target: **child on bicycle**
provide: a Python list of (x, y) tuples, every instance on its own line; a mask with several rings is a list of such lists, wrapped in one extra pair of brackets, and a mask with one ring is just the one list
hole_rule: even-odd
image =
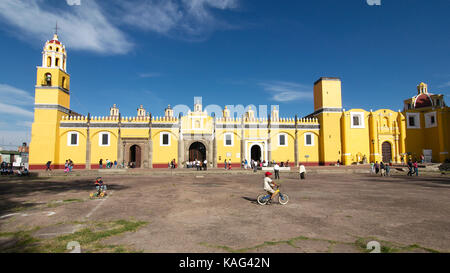
[(271, 198), (269, 202), (271, 202), (276, 195), (276, 192), (274, 188), (278, 186), (275, 182), (271, 179), (272, 173), (268, 172), (266, 172), (265, 175), (263, 187), (266, 192), (271, 195)]
[(104, 192), (106, 192), (106, 184), (105, 186), (101, 177), (97, 177), (96, 181), (95, 182), (96, 188), (98, 192), (99, 193), (103, 191)]

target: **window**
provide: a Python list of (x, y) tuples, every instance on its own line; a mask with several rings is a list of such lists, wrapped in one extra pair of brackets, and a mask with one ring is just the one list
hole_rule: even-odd
[(410, 129), (420, 129), (420, 113), (408, 113), (406, 114), (407, 128)]
[(69, 133), (68, 134), (68, 138), (67, 145), (70, 146), (78, 146), (78, 136), (79, 136), (78, 132), (71, 132)]
[(50, 73), (46, 73), (45, 75), (44, 82), (45, 80), (45, 85), (50, 86), (52, 85), (51, 80), (52, 82), (52, 75)]
[(99, 146), (110, 146), (110, 133), (106, 132), (102, 133), (100, 133), (99, 136)]
[(424, 115), (425, 121), (425, 127), (427, 128), (436, 127), (437, 125), (436, 112), (429, 112), (431, 113), (427, 113)]
[(59, 58), (56, 58), (55, 65), (55, 66), (59, 66)]
[(353, 125), (356, 126), (360, 126), (360, 119), (359, 118), (361, 117), (357, 116), (353, 116)]
[(409, 119), (409, 126), (415, 126), (415, 118), (412, 116), (410, 116)]
[(170, 146), (170, 134), (168, 133), (161, 133), (160, 138), (160, 145), (163, 146)]
[(287, 135), (285, 134), (279, 134), (279, 139), (278, 146), (287, 146)]
[(226, 133), (228, 134), (224, 134), (224, 146), (234, 146), (234, 142), (233, 135), (232, 133)]
[(365, 128), (364, 121), (364, 113), (362, 112), (352, 112), (350, 113), (351, 119), (351, 128)]
[(305, 146), (314, 146), (314, 137), (312, 133), (306, 133), (305, 136)]

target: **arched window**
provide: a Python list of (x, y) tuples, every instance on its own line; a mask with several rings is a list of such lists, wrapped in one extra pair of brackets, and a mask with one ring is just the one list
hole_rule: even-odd
[(47, 67), (51, 67), (52, 64), (52, 60), (50, 56), (47, 58)]
[(56, 48), (56, 52), (59, 52), (59, 48)]
[(62, 77), (62, 88), (67, 89), (66, 86), (66, 78), (64, 77)]
[(55, 66), (59, 66), (59, 58), (56, 58), (55, 62)]
[(51, 73), (46, 73), (44, 78), (44, 82), (46, 86), (50, 86), (52, 85), (51, 80), (52, 80), (52, 76)]

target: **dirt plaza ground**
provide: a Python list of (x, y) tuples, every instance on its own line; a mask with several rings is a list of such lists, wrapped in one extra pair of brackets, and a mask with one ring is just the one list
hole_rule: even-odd
[(67, 244), (74, 241), (80, 244), (82, 252), (143, 252), (148, 253), (199, 252), (282, 253), (325, 252), (337, 253), (356, 252), (367, 252), (367, 243), (374, 240), (380, 243), (382, 252), (450, 252), (450, 176), (438, 174), (416, 177), (408, 177), (403, 174), (396, 174), (391, 177), (372, 176), (367, 173), (310, 173), (305, 180), (299, 181), (296, 173), (281, 173), (282, 191), (288, 193), (291, 201), (285, 206), (277, 204), (262, 207), (256, 203), (256, 196), (262, 192), (263, 173), (212, 170), (207, 172), (149, 172), (145, 174), (122, 173), (114, 174), (102, 173), (103, 180), (109, 187), (109, 196), (103, 199), (90, 199), (89, 194), (94, 188), (95, 173), (84, 176), (78, 176), (76, 171), (68, 177), (56, 175), (22, 179), (0, 177), (0, 252), (69, 252)]

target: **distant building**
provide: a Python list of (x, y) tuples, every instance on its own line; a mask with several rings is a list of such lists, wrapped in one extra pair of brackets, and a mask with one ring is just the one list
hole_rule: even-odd
[(418, 85), (418, 95), (405, 101), (403, 112), (384, 109), (375, 111), (360, 109), (345, 110), (342, 106), (341, 82), (339, 78), (323, 77), (314, 83), (314, 113), (302, 118), (293, 117), (285, 118), (280, 117), (279, 109), (272, 109), (269, 117), (257, 117), (250, 107), (242, 117), (233, 117), (225, 106), (222, 117), (211, 117), (203, 108), (202, 103), (196, 100), (193, 111), (182, 117), (174, 117), (171, 107), (166, 108), (163, 117), (152, 116), (141, 104), (135, 117), (122, 117), (116, 104), (111, 107), (109, 115), (101, 117), (84, 116), (70, 110), (70, 77), (66, 70), (67, 62), (66, 49), (56, 36), (44, 46), (42, 64), (37, 70), (34, 118), (30, 148), (30, 169), (44, 169), (46, 162), (51, 161), (54, 168), (63, 168), (65, 160), (72, 159), (76, 168), (85, 169), (98, 168), (99, 159), (114, 161), (142, 168), (166, 168), (174, 158), (179, 167), (183, 167), (185, 162), (205, 159), (215, 167), (222, 167), (226, 159), (238, 168), (243, 160), (273, 161), (309, 165), (327, 165), (339, 163), (346, 165), (375, 161), (400, 162), (410, 158), (420, 159), (422, 154), (430, 161), (442, 162), (449, 158), (450, 144), (450, 114), (443, 95), (433, 95), (428, 93), (426, 84), (422, 83)]

